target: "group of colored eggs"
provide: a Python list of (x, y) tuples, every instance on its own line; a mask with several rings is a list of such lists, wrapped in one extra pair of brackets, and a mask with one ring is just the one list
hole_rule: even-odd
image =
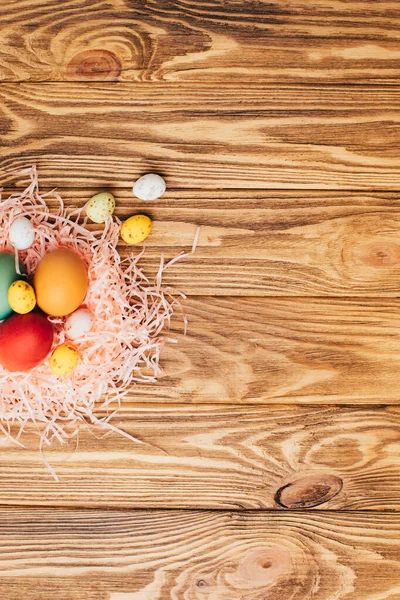
[[(66, 337), (72, 340), (85, 335), (92, 327), (93, 317), (86, 308), (81, 307), (88, 290), (88, 279), (86, 265), (76, 253), (67, 249), (57, 249), (45, 255), (38, 265), (31, 284), (16, 271), (14, 255), (6, 252), (0, 253), (0, 338), (0, 362), (7, 371), (28, 371), (43, 362), (52, 349), (54, 336), (53, 325), (47, 317), (66, 317), (65, 328)], [(78, 352), (74, 346), (67, 342), (56, 347), (51, 354), (49, 364), (50, 369), (56, 376), (65, 376), (75, 368), (79, 360)], [(31, 221), (21, 216), (13, 225), (30, 230)], [(21, 237), (16, 248), (26, 249)], [(25, 268), (20, 263), (20, 270), (22, 274)]]
[[(83, 305), (89, 286), (86, 264), (73, 250), (59, 248), (44, 256), (38, 265), (31, 284), (24, 275), (24, 266), (20, 264), (21, 275), (17, 273), (14, 254), (0, 251), (0, 364), (8, 371), (27, 371), (42, 363), (50, 353), (53, 346), (54, 334), (52, 322), (46, 317), (65, 318), (65, 337), (72, 342), (78, 340), (91, 331), (94, 321), (92, 313)], [(50, 355), (49, 366), (52, 373), (58, 376), (68, 375), (80, 361), (77, 349), (70, 343), (63, 343), (54, 349)], [(150, 234), (152, 226), (151, 220), (145, 215), (133, 215), (121, 225), (121, 238), (130, 245), (139, 244)], [(91, 198), (85, 207), (88, 218), (96, 223), (104, 223), (107, 217), (112, 215), (115, 209), (115, 198), (108, 192), (102, 192)], [(28, 249), (35, 241), (35, 230), (30, 220), (25, 217), (18, 217), (11, 226), (9, 236), (10, 243), (19, 251)], [(152, 200), (160, 197), (165, 192), (165, 182), (159, 175), (148, 174), (138, 180), (134, 187), (135, 195), (144, 200)]]
[[(142, 243), (152, 231), (152, 221), (147, 215), (139, 214), (130, 217), (121, 225), (121, 237), (123, 241), (130, 245), (134, 245)], [(90, 220), (98, 224), (104, 223), (107, 217), (111, 216), (114, 212), (115, 208), (115, 200), (112, 194), (108, 192), (101, 192), (92, 197), (86, 205), (86, 213)], [(139, 199), (148, 201), (160, 198), (164, 193), (166, 189), (166, 185), (164, 179), (160, 176), (152, 172), (141, 177), (135, 184), (133, 188), (134, 195)]]

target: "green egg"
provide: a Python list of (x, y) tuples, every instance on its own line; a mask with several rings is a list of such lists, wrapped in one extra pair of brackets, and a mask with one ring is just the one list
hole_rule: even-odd
[[(13, 312), (8, 301), (8, 289), (13, 282), (20, 278), (15, 269), (15, 258), (13, 254), (5, 252), (1, 252), (0, 255), (0, 320), (3, 320), (10, 316)], [(23, 272), (23, 268), (21, 268), (21, 272)]]

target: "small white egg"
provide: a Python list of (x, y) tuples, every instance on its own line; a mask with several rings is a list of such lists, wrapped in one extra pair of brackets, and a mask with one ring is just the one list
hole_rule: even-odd
[(18, 250), (25, 250), (29, 248), (33, 243), (35, 239), (35, 231), (33, 225), (29, 219), (25, 217), (18, 217), (12, 224), (10, 228), (9, 237), (10, 243)]
[(89, 310), (84, 308), (80, 308), (70, 315), (67, 319), (65, 325), (65, 333), (68, 338), (72, 340), (75, 340), (80, 338), (90, 331), (93, 325), (93, 315)]
[(155, 200), (161, 197), (165, 193), (166, 189), (166, 183), (164, 179), (160, 176), (154, 173), (150, 173), (143, 176), (137, 180), (133, 187), (133, 192), (136, 197), (142, 200), (150, 201), (151, 200)]
[(113, 215), (115, 208), (115, 199), (113, 195), (109, 192), (101, 192), (92, 197), (86, 205), (85, 207), (87, 216), (95, 223), (101, 224), (105, 222), (107, 217)]

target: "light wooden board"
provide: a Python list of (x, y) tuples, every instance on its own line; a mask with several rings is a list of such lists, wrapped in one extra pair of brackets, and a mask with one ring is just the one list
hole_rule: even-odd
[(43, 185), (74, 187), (108, 185), (129, 188), (139, 175), (153, 170), (166, 175), (170, 188), (286, 188), (299, 189), (400, 190), (399, 146), (400, 142), (400, 88), (351, 87), (345, 91), (340, 87), (278, 87), (232, 85), (228, 86), (184, 84), (172, 85), (103, 83), (99, 84), (72, 83), (67, 85), (55, 84), (3, 84), (0, 88), (0, 127), (2, 131), (2, 146), (0, 150), (0, 179), (5, 186), (22, 181), (16, 173), (20, 168), (38, 164)]
[(400, 514), (322, 513), (313, 515), (302, 512), (281, 515), (253, 513), (179, 512), (142, 511), (134, 512), (71, 511), (4, 509), (0, 511), (0, 592), (8, 600), (53, 600), (57, 596), (65, 600), (160, 600), (180, 599), (197, 600), (204, 598), (211, 600), (281, 600), (286, 597), (295, 600), (396, 600), (400, 593), (400, 550), (398, 542), (400, 531)]
[(4, 80), (92, 80), (187, 81), (244, 82), (327, 81), (379, 83), (397, 82), (400, 59), (398, 30), (400, 19), (397, 1), (286, 0), (232, 2), (188, 0), (184, 1), (158, 0), (154, 2), (136, 2), (132, 0), (72, 0), (60, 3), (56, 0), (44, 0), (39, 4), (33, 0), (3, 0), (0, 33), (0, 78)]
[(185, 304), (189, 322), (188, 334), (184, 337), (180, 320), (174, 322), (171, 336), (180, 343), (170, 343), (164, 349), (162, 361), (164, 372), (156, 384), (141, 385), (132, 390), (131, 399), (138, 401), (172, 401), (186, 403), (279, 403), (283, 402), (308, 403), (353, 403), (370, 404), (399, 402), (400, 376), (400, 300), (352, 300), (301, 298), (214, 298), (202, 297), (189, 299)]
[(56, 444), (45, 453), (61, 482), (54, 482), (38, 453), (38, 439), (31, 426), (21, 439), (26, 449), (10, 444), (3, 447), (0, 476), (1, 504), (12, 506), (28, 505), (111, 508), (220, 509), (275, 509), (279, 510), (303, 508), (338, 510), (400, 510), (400, 461), (399, 456), (400, 408), (278, 407), (237, 407), (128, 406), (124, 405), (120, 412), (110, 423), (145, 443), (139, 445), (115, 433), (104, 437), (101, 430), (82, 427), (77, 447), (76, 439), (64, 447)]
[[(133, 214), (145, 212), (153, 219), (153, 230), (146, 242), (146, 251), (141, 263), (146, 274), (151, 278), (157, 274), (162, 253), (167, 261), (183, 251), (190, 251), (198, 226), (200, 234), (196, 253), (175, 264), (164, 273), (165, 282), (189, 294), (226, 296), (357, 296), (364, 297), (400, 296), (400, 195), (395, 193), (361, 193), (301, 191), (224, 191), (170, 190), (159, 201), (145, 204), (135, 198), (130, 190), (113, 189), (117, 203), (116, 215), (122, 220)], [(89, 188), (85, 190), (59, 190), (67, 204), (82, 207), (98, 189)], [(121, 243), (120, 252), (125, 257), (138, 250)], [(12, 190), (5, 190), (4, 197), (8, 197)]]

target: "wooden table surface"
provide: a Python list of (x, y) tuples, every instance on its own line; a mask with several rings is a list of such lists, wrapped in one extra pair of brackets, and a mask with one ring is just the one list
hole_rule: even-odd
[(400, 8), (398, 0), (47, 0), (2, 0), (0, 24), (0, 181), (6, 192), (26, 185), (18, 170), (37, 164), (44, 190), (57, 187), (68, 203), (82, 205), (97, 191), (108, 188), (116, 194), (120, 218), (143, 208), (129, 190), (140, 175), (153, 170), (167, 177), (168, 194), (147, 207), (155, 223), (143, 264), (149, 275), (155, 272), (161, 252), (170, 258), (191, 245), (197, 227), (202, 227), (197, 252), (167, 272), (166, 281), (188, 294), (189, 335), (184, 336), (178, 319), (172, 326), (180, 344), (167, 346), (163, 356), (164, 373), (156, 385), (133, 388), (114, 424), (145, 441), (140, 447), (115, 434), (98, 440), (89, 427), (82, 428), (79, 446), (55, 446), (46, 454), (61, 480), (55, 483), (39, 458), (34, 430), (26, 431), (26, 449), (3, 443), (0, 464), (0, 598), (13, 600), (400, 600), (400, 87)]

